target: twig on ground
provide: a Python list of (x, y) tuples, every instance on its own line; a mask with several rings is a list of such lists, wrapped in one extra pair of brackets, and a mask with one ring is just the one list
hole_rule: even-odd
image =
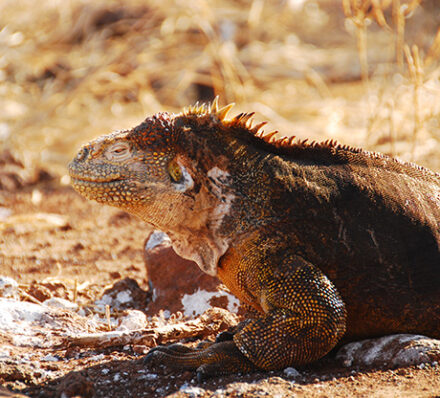
[(115, 346), (121, 346), (129, 344), (141, 344), (152, 347), (158, 344), (170, 343), (189, 338), (203, 338), (234, 326), (238, 323), (238, 317), (228, 311), (218, 308), (211, 308), (199, 317), (193, 320), (181, 321), (171, 324), (163, 325), (156, 327), (139, 330), (121, 331), (114, 331), (98, 333), (84, 334), (76, 336), (70, 336), (64, 339), (62, 343), (56, 348), (61, 349), (65, 349), (69, 347), (86, 347), (103, 348)]

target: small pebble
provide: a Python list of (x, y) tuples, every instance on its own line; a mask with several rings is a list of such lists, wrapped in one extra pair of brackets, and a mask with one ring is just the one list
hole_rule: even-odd
[(149, 350), (149, 348), (143, 345), (133, 345), (132, 348), (134, 353), (137, 354), (142, 354), (140, 355), (146, 354)]
[(50, 362), (59, 361), (60, 359), (60, 358), (49, 354), (47, 355), (46, 356), (41, 358), (41, 361), (45, 361)]
[(296, 370), (296, 369), (292, 367), (287, 367), (289, 368), (285, 368), (283, 372), (287, 377), (292, 378), (298, 377), (302, 374)]
[(57, 297), (53, 297), (51, 298), (46, 300), (42, 303), (43, 305), (61, 309), (69, 310), (74, 311), (78, 309), (78, 305), (77, 304), (67, 300)]
[(143, 377), (147, 380), (151, 380), (149, 381), (157, 379), (159, 376), (157, 374), (151, 373), (149, 374), (147, 374)]

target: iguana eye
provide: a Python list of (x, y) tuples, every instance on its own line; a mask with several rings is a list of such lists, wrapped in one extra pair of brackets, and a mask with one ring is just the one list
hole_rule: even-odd
[(131, 155), (130, 146), (128, 143), (120, 142), (118, 142), (108, 147), (105, 153), (106, 158), (109, 160), (121, 161), (126, 159)]
[(172, 181), (175, 183), (178, 183), (182, 181), (183, 175), (182, 170), (178, 163), (173, 160), (169, 163), (168, 168), (168, 172)]

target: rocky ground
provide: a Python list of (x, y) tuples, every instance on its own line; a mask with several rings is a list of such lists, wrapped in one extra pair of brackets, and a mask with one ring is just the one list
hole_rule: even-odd
[[(258, 397), (262, 396), (291, 397), (364, 397), (431, 397), (440, 396), (440, 366), (433, 359), (422, 365), (387, 369), (347, 366), (331, 356), (302, 369), (219, 377), (198, 384), (194, 373), (145, 368), (142, 361), (144, 354), (155, 344), (182, 340), (195, 345), (202, 339), (212, 339), (218, 331), (236, 323), (240, 316), (221, 309), (204, 312), (211, 304), (237, 311), (237, 304), (228, 293), (218, 289), (218, 281), (200, 274), (194, 264), (177, 258), (164, 244), (154, 247), (152, 239), (145, 252), (145, 241), (150, 232), (136, 219), (118, 210), (86, 202), (70, 189), (45, 174), (42, 182), (33, 181), (33, 185), (0, 191), (0, 282), (0, 381), (3, 385), (0, 396), (59, 397), (164, 397)], [(13, 174), (2, 173), (3, 184)]]

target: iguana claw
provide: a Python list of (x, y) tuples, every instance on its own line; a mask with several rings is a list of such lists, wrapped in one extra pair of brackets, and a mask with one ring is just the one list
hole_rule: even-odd
[(159, 346), (154, 348), (148, 353), (144, 359), (144, 364), (148, 366), (164, 366), (197, 371), (197, 379), (201, 381), (211, 376), (225, 374), (241, 372), (250, 372), (257, 368), (238, 350), (233, 341), (224, 341), (226, 342), (212, 343), (208, 346), (200, 348), (190, 348), (180, 344), (174, 344), (170, 346)]

